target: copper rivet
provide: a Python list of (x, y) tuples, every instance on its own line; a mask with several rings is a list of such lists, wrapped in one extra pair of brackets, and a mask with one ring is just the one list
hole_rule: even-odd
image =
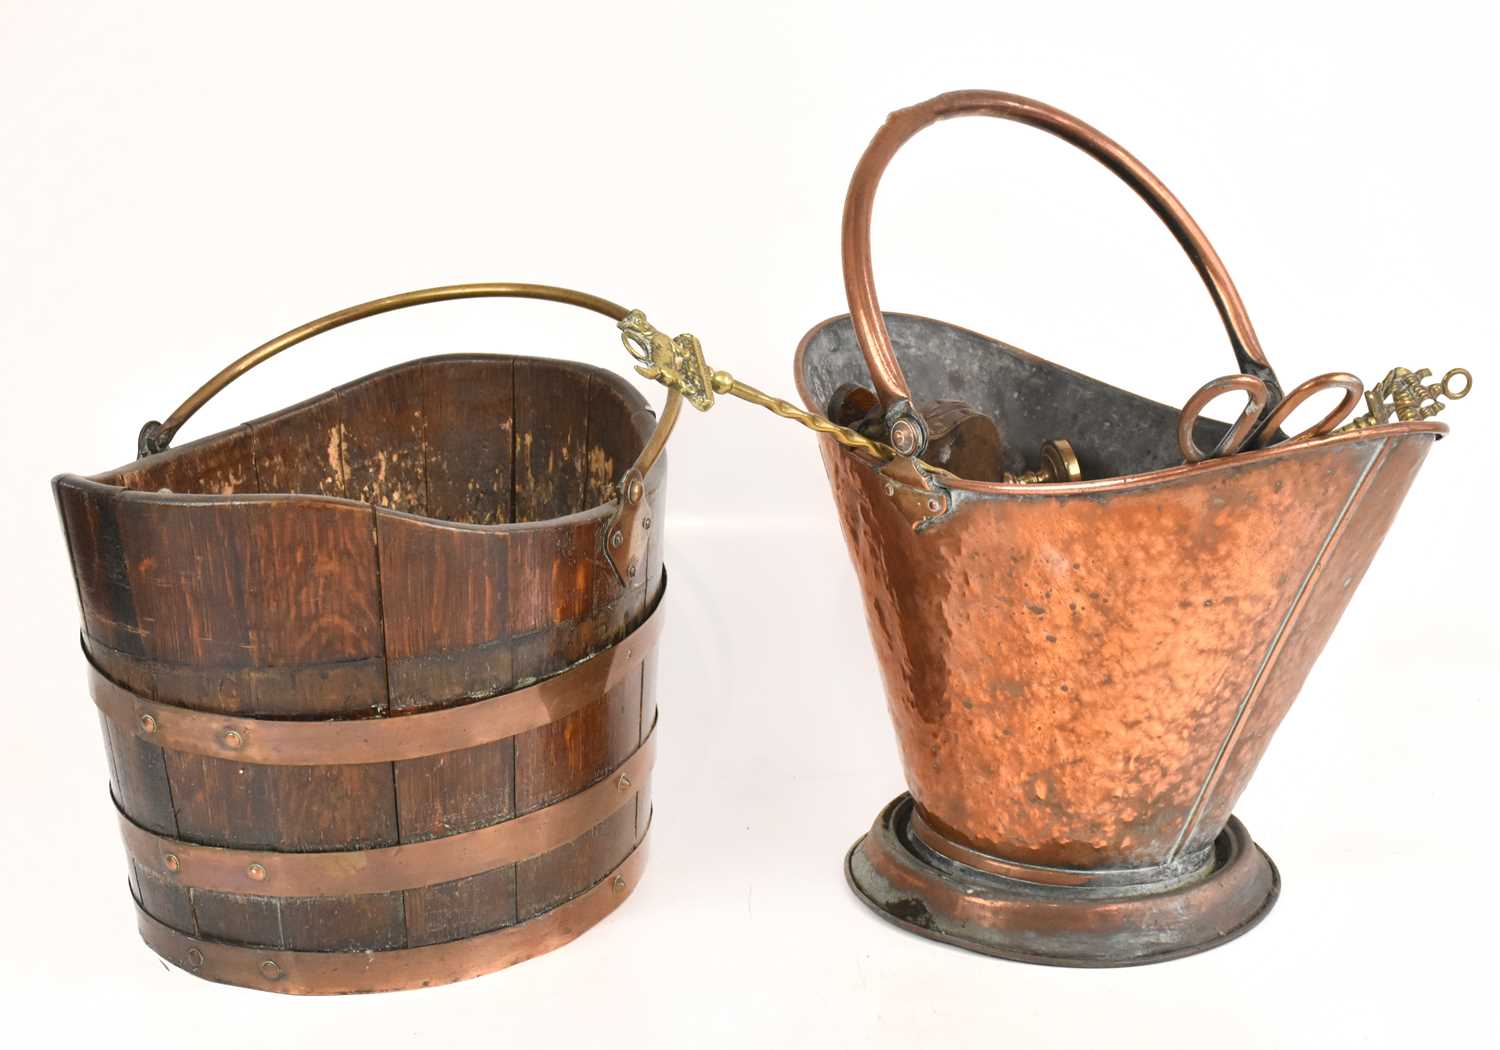
[(243, 738), (240, 732), (231, 729), (225, 732), (222, 736), (222, 742), (226, 748), (237, 749), (243, 745)]
[(632, 559), (628, 566), (627, 573), (628, 577), (635, 578), (637, 571), (637, 559)]
[(255, 881), (264, 881), (267, 876), (267, 871), (260, 863), (252, 863), (246, 870), (247, 877)]
[(652, 520), (650, 516), (646, 516), (643, 521), (643, 529), (649, 530), (652, 526)]
[(281, 975), (281, 969), (275, 961), (271, 960), (265, 960), (259, 964), (259, 970), (262, 976), (269, 980), (277, 980)]
[(623, 790), (627, 789), (632, 785), (632, 781), (628, 773), (624, 773), (622, 772), (618, 779), (618, 786)]
[(163, 858), (163, 864), (167, 871), (172, 872), (177, 872), (180, 867), (180, 861), (176, 854), (168, 853)]
[(903, 455), (909, 455), (916, 450), (917, 434), (915, 426), (911, 421), (903, 419), (897, 421), (892, 427), (890, 434), (892, 446)]
[(138, 721), (143, 731), (148, 734), (156, 732), (157, 726), (157, 722), (151, 714), (143, 714)]
[(941, 508), (940, 502), (936, 499), (930, 499), (927, 504), (928, 509), (930, 512), (937, 513)]
[(619, 548), (622, 544), (624, 539), (622, 531), (617, 531), (612, 534), (610, 541), (613, 548)]
[(201, 968), (205, 960), (202, 952), (195, 947), (189, 949), (186, 954), (188, 965), (195, 970)]
[(628, 488), (628, 498), (631, 503), (638, 503), (642, 497), (643, 493), (643, 486), (640, 480), (632, 480)]
[(885, 486), (885, 492), (888, 497), (895, 497), (896, 489), (894, 484), (888, 482)]
[(626, 879), (621, 875), (616, 875), (612, 883), (613, 892), (619, 893), (624, 891), (626, 887)]

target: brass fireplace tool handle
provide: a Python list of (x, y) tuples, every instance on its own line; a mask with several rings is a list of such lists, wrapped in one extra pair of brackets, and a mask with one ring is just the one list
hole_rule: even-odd
[[(655, 329), (640, 310), (631, 310), (619, 323), (623, 344), (637, 363), (636, 372), (680, 393), (689, 404), (700, 411), (707, 411), (714, 403), (714, 394), (733, 396), (795, 422), (819, 434), (826, 434), (845, 447), (860, 450), (887, 464), (903, 457), (894, 447), (764, 392), (739, 380), (725, 370), (712, 370), (705, 360), (699, 339), (688, 333), (671, 338)], [(1067, 441), (1060, 439), (1044, 444), (1040, 468), (1017, 474), (1007, 473), (1002, 480), (1008, 483), (1028, 484), (1078, 480), (1080, 476), (1076, 457)], [(952, 478), (951, 472), (914, 458), (914, 462), (927, 474)]]
[[(1364, 429), (1387, 422), (1393, 415), (1398, 422), (1415, 421), (1431, 418), (1446, 407), (1441, 398), (1456, 401), (1467, 396), (1472, 387), (1472, 375), (1464, 368), (1454, 368), (1445, 373), (1440, 382), (1425, 385), (1422, 381), (1431, 377), (1431, 369), (1421, 369), (1415, 372), (1398, 367), (1387, 374), (1383, 380), (1364, 393), (1369, 411), (1336, 429), (1334, 433)], [(1455, 380), (1462, 377), (1463, 387), (1455, 387)]]
[[(1214, 380), (1199, 390), (1179, 415), (1178, 437), (1188, 463), (1237, 453), (1253, 441), (1257, 448), (1269, 444), (1287, 416), (1310, 396), (1325, 389), (1340, 388), (1346, 392), (1338, 407), (1309, 429), (1281, 442), (1285, 444), (1375, 426), (1390, 420), (1409, 421), (1428, 419), (1446, 407), (1441, 399), (1460, 400), (1472, 389), (1472, 375), (1464, 368), (1447, 371), (1440, 382), (1425, 384), (1432, 370), (1396, 368), (1363, 394), (1370, 411), (1339, 427), (1363, 389), (1358, 379), (1342, 372), (1319, 376), (1300, 385), (1279, 402), (1264, 424), (1259, 418), (1270, 400), (1265, 382), (1244, 372)], [(692, 407), (705, 412), (714, 405), (714, 395), (729, 395), (754, 404), (888, 464), (908, 459), (888, 444), (764, 392), (707, 363), (699, 339), (687, 333), (672, 338), (652, 327), (641, 310), (630, 310), (618, 323), (624, 347), (637, 362), (636, 372), (680, 394)], [(1209, 401), (1233, 389), (1243, 389), (1251, 396), (1244, 412), (1213, 450), (1205, 453), (1192, 442), (1192, 428)], [(1035, 470), (1004, 474), (999, 480), (1008, 484), (1041, 484), (1077, 481), (1083, 479), (1076, 455), (1067, 439), (1055, 439), (1042, 445), (1040, 466)], [(909, 463), (920, 471), (912, 479), (922, 488), (920, 474), (952, 479), (952, 472), (911, 456)]]
[(817, 432), (827, 434), (845, 446), (861, 450), (883, 461), (889, 461), (898, 454), (891, 447), (818, 415), (807, 412), (784, 400), (774, 397), (736, 379), (728, 372), (711, 370), (704, 358), (700, 341), (695, 336), (685, 333), (672, 338), (656, 330), (640, 310), (631, 310), (619, 323), (623, 344), (637, 363), (636, 371), (645, 378), (656, 381), (669, 389), (678, 390), (692, 407), (705, 412), (714, 405), (714, 394), (727, 394), (755, 404)]
[[(1272, 444), (1293, 445), (1310, 439), (1377, 426), (1394, 418), (1399, 422), (1421, 421), (1437, 414), (1445, 408), (1443, 397), (1455, 402), (1467, 396), (1472, 387), (1472, 375), (1464, 368), (1449, 369), (1440, 382), (1425, 384), (1432, 370), (1395, 368), (1374, 386), (1366, 389), (1358, 378), (1346, 373), (1330, 373), (1314, 377), (1294, 388), (1266, 414), (1271, 393), (1260, 378), (1242, 373), (1224, 376), (1206, 383), (1187, 401), (1178, 418), (1178, 443), (1185, 461), (1190, 464), (1238, 453), (1249, 447), (1264, 448)], [(1246, 406), (1215, 447), (1207, 452), (1197, 446), (1193, 431), (1208, 403), (1237, 389), (1249, 397)], [(1314, 395), (1328, 389), (1340, 389), (1345, 393), (1339, 404), (1314, 425), (1290, 437), (1278, 439), (1282, 425), (1294, 410)], [(1362, 393), (1370, 411), (1340, 426), (1358, 402)]]

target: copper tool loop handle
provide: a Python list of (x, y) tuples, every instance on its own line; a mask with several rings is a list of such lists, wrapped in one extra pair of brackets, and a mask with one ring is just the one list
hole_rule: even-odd
[[(190, 396), (160, 424), (148, 424), (142, 433), (140, 455), (164, 452), (182, 425), (224, 388), (251, 369), (291, 347), (320, 334), (361, 319), (417, 305), (469, 298), (521, 298), (556, 302), (591, 310), (619, 322), (629, 312), (618, 304), (590, 294), (556, 286), (507, 282), (483, 282), (434, 287), (397, 294), (352, 306), (301, 325), (253, 349), (220, 371)], [(659, 456), (679, 414), (682, 398), (676, 390), (669, 390), (668, 400), (653, 434), (632, 468), (647, 475)]]
[(938, 121), (960, 116), (981, 115), (1011, 120), (1047, 131), (1084, 151), (1110, 169), (1146, 201), (1179, 241), (1210, 291), (1225, 326), (1241, 370), (1266, 382), (1272, 408), (1281, 398), (1280, 388), (1257, 338), (1242, 301), (1224, 265), (1198, 225), (1171, 192), (1136, 158), (1102, 133), (1070, 115), (1037, 101), (1009, 93), (974, 90), (943, 94), (918, 105), (892, 113), (873, 138), (854, 171), (846, 198), (843, 222), (842, 253), (847, 298), (854, 329), (885, 408), (911, 401), (911, 392), (894, 350), (877, 298), (871, 258), (870, 227), (876, 188), (891, 158), (914, 134)]

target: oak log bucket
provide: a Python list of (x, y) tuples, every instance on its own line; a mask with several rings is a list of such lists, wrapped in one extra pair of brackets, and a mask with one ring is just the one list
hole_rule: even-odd
[[(896, 426), (923, 437), (920, 403), (959, 399), (994, 421), (1003, 440), (1003, 471), (1024, 471), (1023, 455), (1058, 435), (1070, 440), (1086, 480), (1033, 485), (908, 469), (903, 473), (823, 437), (822, 454), (863, 595), (909, 789), (883, 812), (848, 856), (846, 871), (856, 894), (886, 918), (920, 934), (997, 956), (1064, 965), (1128, 965), (1186, 955), (1232, 939), (1264, 916), (1280, 892), (1277, 871), (1230, 813), (1360, 580), (1430, 446), (1448, 428), (1432, 422), (1392, 423), (1186, 465), (1178, 446), (1178, 412), (981, 335), (931, 319), (880, 312), (873, 283), (868, 231), (875, 190), (886, 164), (907, 138), (939, 119), (978, 114), (1018, 121), (1060, 136), (1101, 161), (1146, 200), (1185, 248), (1218, 306), (1241, 370), (1278, 396), (1280, 390), (1224, 265), (1180, 203), (1132, 156), (1096, 130), (1051, 107), (1017, 96), (974, 90), (946, 95), (892, 115), (870, 144), (851, 181), (844, 218), (843, 258), (850, 313), (815, 326), (797, 349), (796, 376), (806, 406), (824, 412), (846, 384), (875, 387), (888, 443), (900, 449)], [(1203, 420), (1194, 435), (1206, 446), (1229, 428)]]
[(176, 428), (225, 384), (263, 359), (332, 326), (419, 303), (489, 295), (567, 302), (619, 320), (626, 310), (599, 298), (541, 285), (475, 284), (407, 293), (335, 313), (269, 342), (227, 368), (163, 423), (146, 425), (141, 459), (104, 474), (53, 481), (82, 606), (84, 659), (101, 722), (142, 937), (163, 958), (206, 979), (293, 994), (363, 992), (441, 984), (491, 971), (565, 944), (612, 911), (634, 889), (645, 864), (654, 740), (656, 644), (661, 627), (664, 444), (681, 407), (674, 391), (658, 423), (642, 395), (616, 374), (575, 363), (498, 355), (433, 356), (387, 369), (237, 428), (169, 450)]

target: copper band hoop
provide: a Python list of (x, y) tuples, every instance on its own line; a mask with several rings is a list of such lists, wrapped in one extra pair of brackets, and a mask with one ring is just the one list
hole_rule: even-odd
[(136, 824), (121, 810), (117, 814), (129, 859), (169, 883), (193, 889), (266, 897), (314, 897), (386, 893), (431, 886), (481, 874), (536, 856), (573, 841), (640, 796), (647, 796), (656, 751), (654, 728), (630, 757), (588, 788), (535, 811), (463, 833), (375, 849), (316, 852), (295, 852), (217, 847), (184, 841), (155, 833)]
[(553, 950), (574, 939), (603, 919), (628, 897), (640, 879), (647, 859), (649, 828), (625, 860), (591, 888), (571, 900), (522, 923), (466, 938), (413, 948), (352, 952), (317, 952), (257, 948), (194, 937), (168, 927), (145, 912), (136, 900), (139, 932), (149, 948), (175, 965), (208, 980), (287, 994), (310, 995), (390, 991), (446, 984), (495, 971)]
[(382, 718), (305, 721), (229, 716), (151, 701), (108, 679), (90, 660), (88, 666), (90, 692), (98, 709), (119, 726), (147, 743), (177, 751), (267, 765), (342, 765), (400, 761), (465, 749), (507, 738), (555, 721), (588, 705), (634, 672), (657, 643), (663, 625), (665, 575), (655, 609), (629, 636), (551, 677), (522, 688), (458, 706)]

